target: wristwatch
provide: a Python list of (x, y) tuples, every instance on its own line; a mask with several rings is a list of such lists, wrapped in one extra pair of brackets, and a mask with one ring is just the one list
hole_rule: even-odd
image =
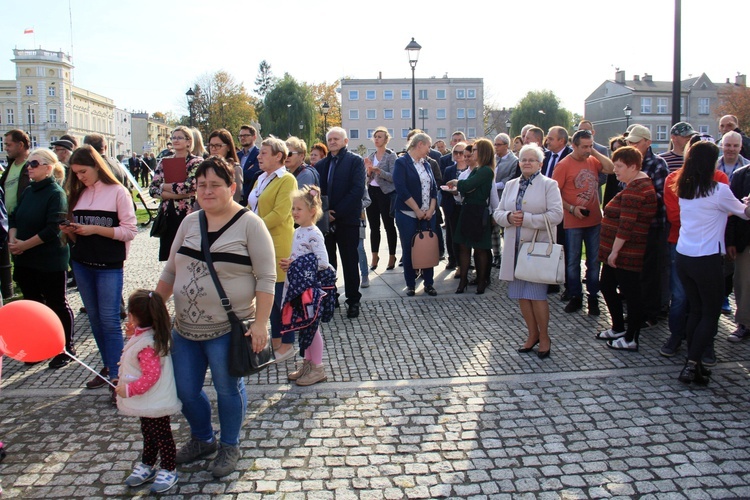
[(569, 207), (569, 213), (573, 214), (574, 210), (574, 206), (571, 204)]

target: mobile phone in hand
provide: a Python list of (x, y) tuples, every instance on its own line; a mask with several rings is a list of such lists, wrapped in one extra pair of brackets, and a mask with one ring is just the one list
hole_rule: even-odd
[(67, 219), (59, 219), (57, 222), (58, 225), (67, 226), (71, 225), (71, 222)]
[(590, 210), (588, 209), (580, 209), (581, 214), (585, 217), (588, 217), (590, 214)]

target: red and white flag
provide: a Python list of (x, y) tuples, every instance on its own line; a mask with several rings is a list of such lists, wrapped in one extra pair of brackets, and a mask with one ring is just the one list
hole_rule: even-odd
[(33, 34), (34, 32), (33, 28), (29, 28), (24, 30), (24, 34)]

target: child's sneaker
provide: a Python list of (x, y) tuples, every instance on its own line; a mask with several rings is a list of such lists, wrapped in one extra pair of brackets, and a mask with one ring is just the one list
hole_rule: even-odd
[(139, 486), (154, 479), (158, 472), (153, 467), (140, 463), (135, 468), (129, 477), (125, 480), (125, 484), (130, 487), (134, 487)]
[(167, 491), (173, 487), (177, 482), (178, 478), (177, 471), (169, 471), (165, 469), (160, 469), (157, 474), (153, 484), (150, 489), (151, 492), (156, 493), (162, 493)]

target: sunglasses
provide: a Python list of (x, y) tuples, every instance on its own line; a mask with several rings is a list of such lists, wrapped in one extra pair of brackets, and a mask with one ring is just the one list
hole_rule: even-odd
[(42, 165), (49, 165), (47, 164), (41, 163), (37, 160), (32, 160), (28, 162), (28, 168), (32, 168), (32, 169)]
[(464, 150), (455, 150), (451, 153), (454, 155), (462, 155), (464, 152)]

